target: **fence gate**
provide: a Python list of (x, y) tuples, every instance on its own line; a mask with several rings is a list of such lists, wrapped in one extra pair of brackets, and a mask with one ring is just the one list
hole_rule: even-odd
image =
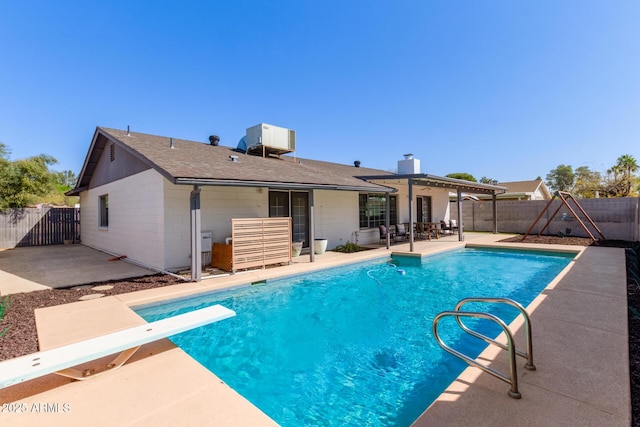
[(20, 209), (9, 209), (0, 213), (0, 248), (8, 248), (30, 246), (39, 246), (61, 244), (66, 242), (76, 243), (80, 241), (80, 220), (79, 209), (75, 208), (24, 208)]

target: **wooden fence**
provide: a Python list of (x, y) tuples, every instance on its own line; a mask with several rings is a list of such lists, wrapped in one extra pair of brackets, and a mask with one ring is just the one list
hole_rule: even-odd
[(77, 243), (80, 238), (80, 220), (79, 209), (75, 208), (24, 208), (20, 209), (10, 209), (0, 212), (0, 248), (9, 248), (29, 246), (38, 246), (62, 244), (66, 242)]
[(291, 262), (291, 218), (246, 218), (232, 219), (232, 271), (259, 266), (265, 267), (267, 265), (280, 263)]

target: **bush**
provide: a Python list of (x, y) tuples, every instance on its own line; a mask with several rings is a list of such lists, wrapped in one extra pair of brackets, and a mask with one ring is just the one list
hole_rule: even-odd
[[(9, 305), (9, 296), (6, 296), (2, 302), (0, 302), (0, 321), (1, 321), (8, 309)], [(0, 333), (0, 337), (2, 337), (9, 330), (9, 326), (2, 331)]]
[(350, 253), (362, 251), (366, 250), (369, 248), (365, 248), (358, 245), (349, 241), (347, 241), (345, 245), (340, 245), (335, 248), (334, 251), (339, 252), (346, 253)]

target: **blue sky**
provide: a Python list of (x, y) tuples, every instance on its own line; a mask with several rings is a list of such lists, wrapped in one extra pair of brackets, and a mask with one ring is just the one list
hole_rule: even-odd
[(297, 156), (349, 164), (358, 159), (365, 166), (392, 171), (407, 152), (421, 160), (422, 172), (439, 175), (462, 171), (503, 181), (532, 180), (563, 163), (603, 172), (623, 153), (640, 158), (640, 3), (636, 0), (446, 1), (196, 1), (18, 1), (0, 0), (0, 141), (11, 147), (13, 160), (46, 152), (60, 160), (54, 169), (80, 171), (96, 126), (111, 127), (206, 142), (212, 133), (221, 136), (221, 144), (235, 147), (248, 127), (264, 122), (297, 130)]

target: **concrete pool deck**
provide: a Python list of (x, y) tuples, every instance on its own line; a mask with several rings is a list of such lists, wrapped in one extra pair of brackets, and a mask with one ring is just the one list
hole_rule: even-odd
[[(416, 422), (416, 426), (510, 426), (515, 424), (527, 426), (629, 426), (631, 422), (629, 378), (626, 284), (624, 250), (613, 248), (536, 245), (527, 244), (522, 247), (579, 251), (580, 255), (526, 308), (532, 319), (535, 372), (522, 370), (523, 360), (518, 359), (518, 377), (522, 400), (507, 397), (508, 385), (475, 368), (467, 368)], [(12, 411), (0, 412), (2, 425), (200, 425), (276, 425), (273, 421), (168, 340), (163, 340), (144, 346), (124, 367), (104, 375), (76, 383), (53, 374), (0, 390), (0, 403)], [(306, 256), (297, 258), (292, 265), (226, 276), (195, 283), (188, 283), (36, 310), (36, 319), (41, 350), (144, 323), (129, 307), (289, 275), (301, 274), (313, 270), (386, 256), (391, 252), (408, 252), (408, 243), (354, 254), (324, 253), (312, 265)], [(423, 255), (475, 244), (492, 245), (506, 235), (465, 233), (466, 242), (461, 243), (452, 238), (415, 243), (415, 252)], [(480, 356), (498, 370), (507, 372), (505, 353), (490, 347)], [(515, 334), (518, 347), (522, 347), (522, 333)], [(511, 327), (520, 329), (520, 320), (516, 319)]]

